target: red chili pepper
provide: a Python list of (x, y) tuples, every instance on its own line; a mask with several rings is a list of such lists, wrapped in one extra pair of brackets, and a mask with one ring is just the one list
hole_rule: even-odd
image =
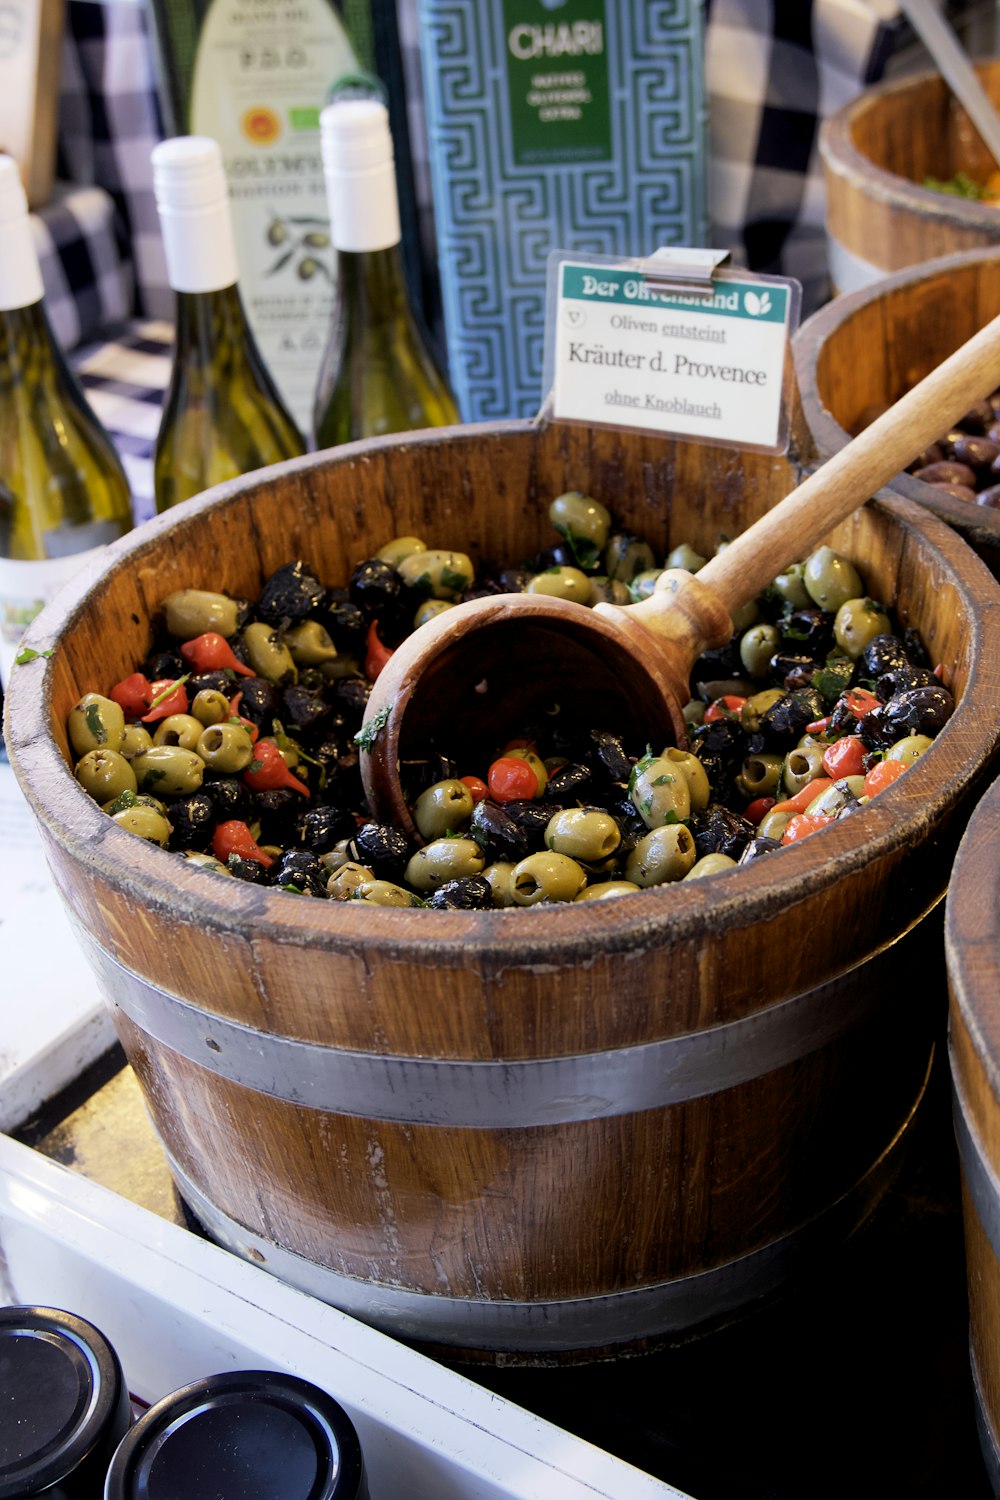
[(514, 757), (502, 756), (491, 764), (488, 774), (488, 785), (491, 798), (500, 803), (518, 800), (530, 800), (537, 797), (539, 786), (538, 778), (528, 762)]
[(111, 688), (109, 695), (111, 699), (120, 705), (127, 718), (138, 718), (148, 710), (154, 693), (151, 685), (144, 674), (136, 672), (120, 681)]
[(239, 661), (224, 637), (216, 632), (206, 632), (180, 645), (180, 654), (198, 672), (226, 669), (234, 671), (241, 675), (254, 676), (253, 670)]
[(823, 754), (823, 768), (832, 779), (863, 774), (866, 749), (859, 737), (847, 734), (829, 745)]
[(819, 777), (810, 782), (792, 797), (776, 803), (772, 811), (778, 812), (803, 813), (813, 799), (833, 784), (831, 779), (824, 777)]
[(905, 763), (894, 760), (883, 760), (875, 765), (866, 775), (864, 785), (864, 794), (872, 798), (894, 782), (907, 768)]
[(747, 701), (743, 696), (729, 694), (715, 700), (706, 708), (703, 723), (711, 723), (724, 718), (736, 718)]
[(760, 824), (764, 817), (776, 806), (776, 799), (772, 797), (760, 797), (752, 801), (744, 811), (743, 816), (756, 825)]
[(240, 722), (247, 730), (253, 743), (257, 741), (259, 734), (258, 726), (241, 714), (239, 710), (243, 695), (242, 690), (230, 698), (230, 712), (233, 717), (238, 718)]
[(834, 821), (833, 815), (799, 813), (791, 818), (781, 838), (782, 845), (787, 845), (795, 842), (827, 826)]
[(291, 773), (275, 741), (261, 738), (254, 746), (254, 761), (242, 774), (243, 781), (254, 791), (265, 791), (288, 787), (303, 793), (307, 798), (311, 795), (307, 786)]
[(227, 820), (217, 825), (213, 835), (212, 846), (215, 857), (225, 864), (230, 854), (237, 854), (244, 858), (257, 861), (267, 867), (273, 864), (274, 860), (260, 848), (254, 839), (247, 824), (240, 820)]
[(366, 640), (366, 651), (364, 667), (365, 674), (372, 682), (376, 679), (393, 653), (392, 649), (386, 647), (382, 642), (378, 634), (377, 621), (372, 621), (368, 629)]
[(880, 705), (878, 698), (868, 690), (859, 688), (853, 688), (845, 691), (841, 696), (841, 700), (857, 718), (861, 718)]
[(182, 714), (188, 712), (189, 700), (184, 683), (187, 678), (158, 680), (150, 684), (151, 696), (148, 712), (142, 715), (142, 721), (146, 723), (155, 722), (174, 714)]
[(824, 734), (830, 725), (832, 716), (828, 715), (806, 725), (806, 732), (815, 735), (819, 735)]
[(460, 782), (467, 787), (472, 797), (473, 803), (477, 804), (485, 799), (489, 793), (488, 785), (479, 777), (472, 774), (459, 778)]
[(944, 666), (943, 662), (938, 664), (933, 668), (932, 675), (939, 680), (943, 679), (944, 671)]

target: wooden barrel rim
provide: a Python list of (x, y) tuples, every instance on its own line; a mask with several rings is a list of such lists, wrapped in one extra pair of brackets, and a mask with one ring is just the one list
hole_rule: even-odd
[(1000, 1101), (1000, 1015), (995, 1001), (1000, 991), (1000, 780), (987, 791), (972, 815), (958, 851), (946, 906), (945, 942), (952, 998), (995, 1097)]
[[(865, 841), (859, 845), (847, 819), (811, 839), (704, 887), (700, 882), (659, 890), (630, 895), (626, 900), (497, 912), (411, 912), (314, 901), (233, 881), (207, 880), (205, 873), (115, 827), (77, 784), (52, 737), (49, 725), (52, 667), (44, 658), (17, 668), (7, 695), (8, 746), (26, 797), (78, 860), (88, 864), (113, 888), (130, 890), (140, 884), (150, 903), (185, 912), (202, 927), (220, 932), (241, 930), (251, 918), (254, 930), (283, 942), (341, 952), (374, 943), (389, 957), (455, 960), (474, 945), (478, 957), (520, 965), (550, 960), (587, 962), (597, 947), (612, 952), (641, 948), (665, 934), (693, 937), (719, 924), (760, 922), (788, 903), (790, 889), (804, 896), (832, 885), (877, 857), (911, 843), (915, 830), (926, 829), (977, 775), (977, 760), (994, 752), (1000, 729), (983, 707), (1000, 694), (1000, 600), (972, 598), (971, 584), (991, 594), (995, 586), (984, 566), (947, 527), (906, 501), (882, 493), (875, 502), (895, 516), (902, 528), (930, 541), (966, 605), (976, 647), (972, 672), (959, 710), (960, 724), (947, 726), (933, 750), (864, 813)], [(235, 505), (279, 474), (319, 463), (364, 461), (374, 449), (395, 445), (433, 446), (442, 441), (475, 443), (483, 433), (528, 432), (533, 424), (517, 422), (468, 427), (343, 446), (335, 457), (311, 455), (269, 471), (219, 485), (185, 506), (182, 518), (168, 512), (112, 546), (105, 561), (75, 579), (30, 628), (24, 643), (39, 651), (58, 647), (60, 630), (72, 626), (100, 582), (164, 545), (171, 531), (208, 507)], [(59, 786), (58, 804), (42, 803), (39, 787)]]

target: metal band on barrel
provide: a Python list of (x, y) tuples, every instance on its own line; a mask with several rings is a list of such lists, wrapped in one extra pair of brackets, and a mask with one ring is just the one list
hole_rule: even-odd
[(168, 992), (115, 961), (87, 932), (80, 931), (89, 959), (109, 1000), (146, 1034), (205, 1069), (244, 1087), (313, 1109), (407, 1123), (476, 1128), (520, 1128), (631, 1114), (717, 1093), (773, 1071), (826, 1047), (891, 1000), (899, 987), (892, 981), (892, 945), (829, 983), (740, 1020), (662, 1040), (600, 1052), (514, 1061), (418, 1058), (337, 1048), (266, 1033), (211, 1013)]

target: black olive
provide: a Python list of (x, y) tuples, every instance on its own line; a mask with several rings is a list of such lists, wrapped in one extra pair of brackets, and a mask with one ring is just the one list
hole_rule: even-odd
[(710, 760), (727, 769), (734, 768), (743, 761), (747, 752), (747, 732), (737, 720), (723, 717), (706, 724), (698, 726), (691, 733), (692, 748), (707, 767)]
[(161, 681), (178, 678), (186, 674), (187, 666), (182, 657), (174, 651), (167, 650), (157, 652), (148, 659), (142, 669), (144, 674), (150, 682)]
[(240, 780), (233, 776), (222, 776), (214, 777), (209, 774), (205, 776), (202, 789), (210, 795), (216, 809), (217, 818), (219, 822), (235, 820), (247, 822), (253, 799), (250, 789)]
[(312, 851), (300, 849), (287, 849), (270, 869), (270, 883), (276, 886), (294, 888), (302, 894), (324, 897), (329, 873)]
[(367, 630), (367, 622), (362, 611), (350, 598), (346, 589), (328, 589), (318, 618), (327, 630), (339, 652), (361, 660), (364, 656)]
[(760, 732), (765, 735), (768, 742), (783, 743), (797, 741), (805, 731), (808, 724), (825, 717), (827, 706), (821, 694), (811, 687), (788, 693), (767, 708), (760, 719)]
[(782, 682), (785, 691), (790, 692), (810, 685), (815, 674), (820, 668), (820, 664), (811, 656), (789, 652), (775, 653), (769, 663), (769, 670), (774, 677)]
[(504, 569), (499, 576), (503, 592), (514, 593), (524, 592), (534, 575), (528, 568), (521, 567)]
[(332, 712), (332, 706), (320, 695), (299, 684), (286, 687), (281, 693), (282, 711), (278, 716), (284, 725), (291, 725), (308, 732), (316, 730), (324, 720), (329, 718)]
[(710, 853), (723, 853), (738, 861), (748, 843), (755, 835), (755, 828), (753, 824), (718, 802), (713, 802), (702, 812), (695, 815), (688, 824), (694, 838), (698, 859)]
[(492, 890), (489, 881), (482, 876), (468, 876), (453, 879), (445, 882), (432, 893), (427, 902), (428, 907), (435, 909), (489, 909), (495, 906)]
[(477, 582), (463, 593), (461, 597), (463, 602), (469, 601), (480, 598), (491, 597), (501, 593), (510, 592), (499, 579), (483, 578)]
[(523, 799), (515, 799), (504, 804), (504, 810), (514, 823), (528, 834), (530, 838), (537, 839), (543, 834), (552, 816), (561, 809), (559, 805), (552, 802)]
[(618, 855), (626, 855), (649, 830), (637, 810), (630, 796), (627, 781), (594, 788), (591, 794), (596, 804), (614, 818), (622, 835), (622, 842)]
[(531, 839), (528, 832), (509, 817), (504, 807), (489, 798), (485, 798), (475, 805), (469, 824), (469, 836), (478, 843), (489, 863), (500, 862), (516, 862), (526, 856), (531, 850)]
[(777, 622), (785, 647), (797, 655), (807, 655), (822, 665), (834, 646), (834, 615), (819, 608), (799, 608)]
[(343, 806), (362, 806), (363, 796), (358, 749), (353, 743), (334, 734), (310, 745), (309, 750), (310, 759), (315, 762), (315, 782), (327, 799), (334, 800)]
[(243, 679), (231, 669), (223, 668), (192, 674), (185, 686), (191, 703), (194, 699), (197, 693), (204, 690), (221, 692), (227, 699), (231, 699), (240, 689)]
[(352, 732), (360, 728), (366, 706), (372, 690), (372, 684), (364, 675), (353, 674), (336, 680), (332, 693), (335, 705), (344, 716), (345, 722)]
[(226, 861), (227, 867), (236, 878), (251, 883), (265, 885), (270, 883), (270, 869), (259, 860), (247, 858), (236, 853), (231, 853)]
[(737, 634), (726, 645), (703, 652), (696, 660), (691, 670), (690, 679), (694, 687), (696, 695), (700, 696), (700, 684), (738, 677), (744, 675), (744, 668), (739, 652), (739, 638)]
[(743, 850), (737, 862), (741, 865), (745, 865), (764, 855), (782, 847), (780, 840), (757, 834), (749, 841)]
[(296, 843), (318, 855), (329, 851), (341, 840), (354, 833), (357, 826), (355, 815), (343, 807), (331, 805), (322, 805), (308, 808), (298, 813), (294, 829), (294, 835)]
[(614, 783), (627, 782), (632, 768), (632, 761), (625, 749), (620, 735), (604, 730), (595, 729), (590, 732), (588, 743), (588, 759), (593, 765), (599, 779), (606, 779)]
[(370, 558), (360, 563), (352, 573), (349, 585), (349, 595), (352, 602), (357, 605), (368, 622), (377, 621), (379, 637), (385, 645), (394, 645), (410, 627), (415, 606), (414, 600), (395, 567), (384, 559)]
[(251, 819), (260, 822), (259, 844), (289, 845), (293, 839), (295, 823), (305, 799), (302, 794), (289, 787), (282, 787), (254, 793), (251, 808)]
[(571, 806), (587, 795), (593, 778), (591, 770), (587, 766), (572, 762), (568, 762), (549, 775), (545, 790), (546, 800), (565, 806)]
[(863, 718), (859, 732), (862, 741), (868, 748), (889, 749), (896, 741), (912, 733), (923, 734), (933, 738), (945, 724), (954, 710), (954, 697), (945, 687), (939, 685), (916, 687), (896, 694), (885, 703), (879, 705)]
[(446, 756), (431, 752), (425, 757), (400, 760), (400, 781), (407, 802), (413, 802), (423, 791), (440, 781), (456, 778), (458, 774), (457, 764)]
[(896, 635), (884, 633), (873, 637), (861, 654), (858, 660), (858, 665), (861, 675), (872, 682), (885, 673), (895, 668), (909, 666), (909, 659), (903, 643)]
[(566, 541), (541, 550), (530, 560), (529, 568), (532, 575), (544, 572), (550, 568), (565, 566), (580, 567), (576, 554)]
[(277, 688), (265, 678), (255, 676), (241, 679), (237, 691), (243, 693), (238, 706), (239, 714), (249, 720), (260, 730), (267, 734), (273, 733), (273, 720), (281, 718), (282, 708), (281, 696)]
[(401, 831), (388, 825), (367, 821), (348, 842), (348, 858), (372, 869), (378, 878), (396, 882), (401, 880), (411, 852), (410, 842)]
[(914, 667), (907, 663), (887, 670), (877, 677), (874, 690), (877, 697), (884, 703), (897, 694), (912, 688), (936, 685), (937, 681), (929, 669), (922, 667)]
[(206, 850), (210, 841), (216, 824), (220, 819), (215, 800), (207, 787), (203, 786), (196, 792), (169, 801), (168, 817), (173, 829), (169, 843), (170, 849), (185, 849)]
[(324, 601), (326, 592), (305, 563), (299, 560), (280, 566), (265, 582), (256, 605), (256, 613), (261, 620), (276, 626), (286, 621), (301, 621), (317, 610)]
[(929, 655), (917, 630), (912, 627), (907, 627), (903, 634), (903, 641), (909, 662), (913, 665), (931, 668), (933, 664)]

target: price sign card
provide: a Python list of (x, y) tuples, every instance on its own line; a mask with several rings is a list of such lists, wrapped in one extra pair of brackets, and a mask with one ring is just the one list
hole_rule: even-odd
[(628, 261), (556, 253), (550, 268), (546, 376), (554, 419), (626, 427), (779, 452), (787, 444), (787, 417), (784, 388), (788, 339), (797, 321), (801, 288), (789, 279), (710, 269), (721, 258), (716, 252), (675, 252), (709, 264), (700, 282), (674, 276), (672, 258)]

